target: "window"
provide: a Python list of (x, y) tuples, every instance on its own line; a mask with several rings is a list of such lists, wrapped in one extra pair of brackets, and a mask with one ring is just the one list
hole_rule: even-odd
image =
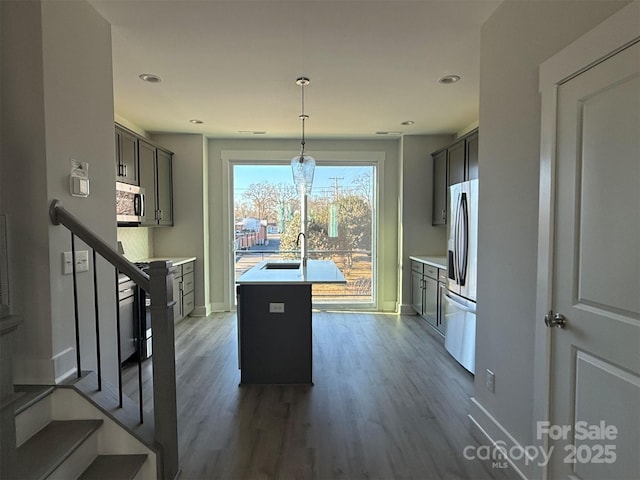
[[(316, 168), (311, 195), (308, 200), (308, 220), (307, 233), (309, 258), (333, 260), (347, 278), (347, 285), (329, 285), (319, 284), (313, 286), (313, 301), (315, 306), (328, 306), (373, 307), (375, 303), (375, 277), (376, 187), (377, 170), (374, 162), (340, 163), (319, 163)], [(232, 171), (233, 185), (233, 218), (235, 279), (262, 260), (297, 259), (301, 255), (296, 242), (300, 227), (300, 197), (292, 181), (290, 165), (234, 162)]]

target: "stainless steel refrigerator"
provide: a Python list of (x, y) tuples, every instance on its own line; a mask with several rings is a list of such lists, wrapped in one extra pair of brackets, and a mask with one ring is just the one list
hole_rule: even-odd
[(445, 308), (445, 348), (460, 364), (473, 374), (475, 370), (476, 304), (477, 270), (478, 196), (478, 179), (449, 186), (448, 247), (448, 288), (444, 296)]

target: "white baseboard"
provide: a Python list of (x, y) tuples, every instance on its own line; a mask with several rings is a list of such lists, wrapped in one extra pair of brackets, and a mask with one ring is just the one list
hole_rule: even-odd
[(20, 352), (14, 351), (13, 363), (14, 365), (14, 384), (50, 385), (55, 384), (54, 360), (50, 358), (36, 358), (20, 354)]
[(400, 314), (405, 315), (415, 315), (416, 313), (411, 304), (401, 304), (399, 308)]
[(192, 312), (191, 312), (190, 316), (197, 317), (206, 317), (212, 313), (223, 312), (229, 311), (225, 304), (222, 301), (217, 303), (210, 303), (205, 306), (196, 306)]
[(383, 312), (396, 312), (397, 307), (397, 303), (393, 301), (391, 302), (383, 302), (382, 309)]
[(210, 304), (209, 303), (210, 312), (209, 310), (210, 313), (219, 312), (226, 312), (230, 311), (229, 307), (223, 302), (214, 302)]
[[(493, 415), (489, 412), (473, 397), (471, 399), (471, 412), (468, 416), (476, 430), (478, 432), (489, 440), (493, 446), (501, 445), (508, 451), (515, 451), (522, 452), (524, 447), (507, 431)], [(506, 460), (514, 470), (523, 480), (527, 480), (533, 478), (533, 464), (536, 460), (523, 456), (518, 459), (511, 458), (507, 455)]]

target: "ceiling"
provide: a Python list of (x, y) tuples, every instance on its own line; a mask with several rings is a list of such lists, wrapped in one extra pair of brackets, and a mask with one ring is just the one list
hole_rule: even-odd
[[(99, 13), (112, 25), (115, 114), (150, 132), (192, 132), (220, 138), (295, 138), (300, 136), (301, 88), (294, 81), (304, 75), (312, 81), (305, 89), (306, 134), (311, 138), (379, 138), (378, 132), (413, 134), (456, 133), (478, 120), (480, 27), (498, 5), (500, 1), (470, 0), (415, 1), (337, 0), (231, 0), (89, 0)], [(439, 84), (437, 79), (449, 74), (460, 75), (461, 81), (448, 85)], [(161, 83), (145, 83), (138, 78), (143, 72), (161, 76)], [(191, 118), (203, 121), (199, 126), (190, 123)], [(406, 121), (414, 121), (414, 125), (401, 125)]]

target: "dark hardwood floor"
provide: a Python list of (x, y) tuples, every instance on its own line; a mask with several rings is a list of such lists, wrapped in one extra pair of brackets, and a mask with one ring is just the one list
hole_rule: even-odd
[[(377, 314), (316, 312), (313, 319), (314, 386), (238, 386), (236, 314), (214, 314), (205, 318), (188, 318), (176, 325), (176, 357), (181, 479), (518, 479), (517, 474), (508, 469), (492, 468), (491, 462), (466, 460), (463, 451), (467, 445), (480, 445), (471, 433), (467, 414), (473, 389), (473, 377), (452, 359), (424, 321), (417, 317)], [(137, 388), (137, 370), (133, 367), (125, 373), (125, 393), (135, 399)], [(146, 406), (151, 407), (150, 381), (151, 361), (146, 361), (144, 369)]]

